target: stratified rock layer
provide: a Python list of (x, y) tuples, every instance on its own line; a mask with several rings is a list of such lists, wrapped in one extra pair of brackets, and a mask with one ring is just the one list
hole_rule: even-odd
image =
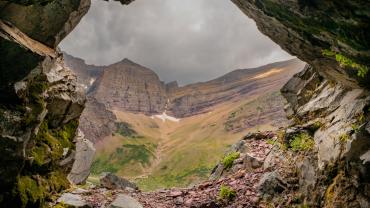
[(150, 114), (160, 113), (164, 111), (166, 101), (166, 94), (164, 84), (160, 81), (158, 76), (151, 70), (141, 66), (127, 59), (122, 60), (122, 61), (107, 67), (98, 79), (96, 83), (96, 87), (92, 93), (95, 98), (100, 102), (105, 104), (109, 109), (120, 109), (135, 112), (140, 112)]

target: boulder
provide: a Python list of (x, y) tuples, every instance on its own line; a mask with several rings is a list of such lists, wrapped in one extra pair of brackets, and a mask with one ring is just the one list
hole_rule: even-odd
[(83, 184), (89, 176), (90, 172), (91, 165), (92, 165), (95, 153), (95, 149), (92, 143), (88, 140), (84, 138), (84, 133), (83, 135), (82, 131), (78, 130), (78, 134), (76, 138), (76, 145), (75, 160), (71, 171), (68, 176), (68, 179), (71, 183), (76, 184)]
[(283, 181), (277, 172), (268, 172), (264, 174), (257, 185), (257, 188), (260, 193), (265, 197), (270, 197), (274, 195), (275, 194), (283, 192), (287, 187), (286, 183)]
[(103, 173), (101, 177), (100, 178), (100, 185), (105, 188), (110, 189), (135, 189), (135, 190), (139, 188), (133, 183), (128, 180), (117, 176), (111, 173), (107, 172), (108, 173)]
[(273, 171), (276, 166), (280, 164), (283, 164), (283, 162), (286, 162), (286, 159), (283, 154), (279, 149), (278, 147), (274, 147), (270, 152), (265, 159), (263, 163), (263, 169), (266, 171)]
[(143, 208), (143, 207), (138, 201), (131, 197), (127, 195), (121, 194), (119, 194), (115, 200), (107, 207), (110, 208)]
[(250, 156), (249, 154), (245, 154), (245, 155), (246, 156), (242, 157), (244, 169), (254, 169), (262, 167), (263, 163), (263, 162), (254, 157)]
[(81, 196), (76, 194), (68, 193), (64, 193), (57, 201), (58, 203), (62, 203), (62, 204), (78, 208), (89, 208), (92, 206), (89, 206), (87, 202), (83, 200)]
[(252, 156), (248, 154), (241, 154), (240, 158), (236, 159), (232, 168), (231, 167), (231, 172), (235, 173), (236, 172), (242, 169), (248, 171), (252, 171), (255, 169), (262, 167), (263, 163), (263, 162)]

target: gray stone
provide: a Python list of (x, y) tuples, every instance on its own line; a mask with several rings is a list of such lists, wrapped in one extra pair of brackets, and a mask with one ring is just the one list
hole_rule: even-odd
[(123, 190), (127, 188), (136, 189), (138, 189), (138, 187), (133, 183), (128, 180), (117, 176), (111, 173), (107, 172), (108, 173), (103, 173), (101, 177), (100, 178), (100, 185), (105, 188), (110, 189), (123, 189)]
[(309, 191), (313, 191), (315, 184), (317, 180), (315, 167), (313, 166), (308, 158), (305, 158), (305, 159), (297, 164), (297, 167), (299, 171), (299, 180), (300, 188), (301, 192), (305, 194), (305, 195), (309, 194)]
[(274, 195), (275, 194), (283, 192), (287, 187), (286, 183), (283, 181), (277, 172), (269, 172), (264, 174), (257, 185), (257, 187), (258, 191), (266, 197), (269, 197)]
[(222, 163), (220, 163), (216, 166), (215, 167), (214, 169), (213, 169), (209, 178), (211, 180), (215, 180), (221, 177), (224, 170), (224, 167)]
[(369, 121), (365, 127), (366, 130), (369, 135), (370, 133), (370, 123)]
[(75, 207), (81, 208), (85, 208), (90, 207), (82, 198), (80, 195), (68, 193), (64, 193), (57, 201), (59, 203), (63, 203), (63, 204)]
[(127, 195), (121, 194), (119, 195), (118, 195), (116, 199), (107, 207), (110, 208), (143, 208), (143, 207), (138, 201), (131, 197)]
[(277, 165), (282, 164), (286, 160), (282, 154), (279, 150), (278, 147), (274, 147), (270, 152), (265, 159), (263, 163), (263, 169), (266, 171), (272, 171)]
[(263, 163), (263, 162), (254, 157), (253, 157), (248, 154), (246, 154), (242, 157), (243, 165), (244, 168), (249, 170), (258, 168), (262, 167)]
[(76, 184), (81, 184), (85, 182), (88, 177), (90, 173), (90, 169), (93, 162), (94, 157), (95, 153), (95, 149), (93, 145), (89, 140), (85, 139), (83, 133), (79, 130), (78, 129), (78, 134), (76, 138), (76, 145), (75, 160), (72, 169), (67, 178), (71, 183)]
[(367, 152), (360, 156), (360, 158), (363, 162), (363, 164), (369, 163), (370, 161), (370, 150), (367, 151)]

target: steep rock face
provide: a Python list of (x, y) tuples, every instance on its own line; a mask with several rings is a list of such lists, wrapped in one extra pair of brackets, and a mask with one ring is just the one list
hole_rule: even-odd
[(103, 73), (96, 83), (96, 86), (92, 95), (100, 102), (105, 104), (108, 108), (120, 110), (125, 110), (133, 112), (139, 112), (149, 114), (163, 113), (166, 101), (166, 92), (165, 85), (160, 81), (158, 76), (151, 70), (141, 66), (127, 59), (125, 59), (120, 62), (109, 66), (105, 68)]
[(78, 87), (74, 74), (63, 65), (63, 60), (59, 53), (54, 49), (54, 45), (72, 29), (87, 10), (84, 6), (89, 1), (58, 1), (58, 3), (47, 6), (21, 6), (3, 0), (0, 4), (1, 8), (0, 15), (0, 53), (2, 57), (0, 61), (0, 149), (4, 154), (0, 160), (0, 207), (40, 207), (45, 205), (46, 201), (53, 193), (57, 193), (69, 186), (67, 176), (74, 160), (73, 154), (75, 145), (74, 140), (79, 118), (85, 103), (85, 99), (82, 92)]
[(110, 135), (114, 132), (116, 128), (115, 126), (116, 116), (112, 112), (108, 110), (104, 104), (99, 102), (93, 97), (88, 97), (86, 107), (83, 112), (81, 116), (79, 128), (84, 132), (86, 138), (87, 138), (95, 144), (98, 140)]

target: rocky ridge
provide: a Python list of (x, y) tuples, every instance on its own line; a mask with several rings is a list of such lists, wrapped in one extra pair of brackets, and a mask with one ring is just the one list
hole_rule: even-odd
[[(83, 60), (66, 55), (68, 58), (67, 65), (79, 75), (82, 83), (88, 89), (89, 97), (93, 98), (98, 102), (103, 103), (109, 109), (148, 114), (146, 115), (160, 114), (166, 110), (166, 114), (178, 117), (186, 117), (206, 112), (213, 106), (231, 100), (240, 99), (244, 96), (249, 96), (264, 88), (277, 88), (287, 81), (288, 78), (303, 68), (304, 63), (296, 59), (271, 64), (257, 68), (236, 70), (218, 78), (207, 82), (197, 83), (179, 87), (177, 82), (171, 82), (165, 85), (152, 70), (139, 65), (127, 59), (105, 67), (98, 67), (84, 64)], [(89, 84), (92, 80), (96, 80), (93, 84)]]

